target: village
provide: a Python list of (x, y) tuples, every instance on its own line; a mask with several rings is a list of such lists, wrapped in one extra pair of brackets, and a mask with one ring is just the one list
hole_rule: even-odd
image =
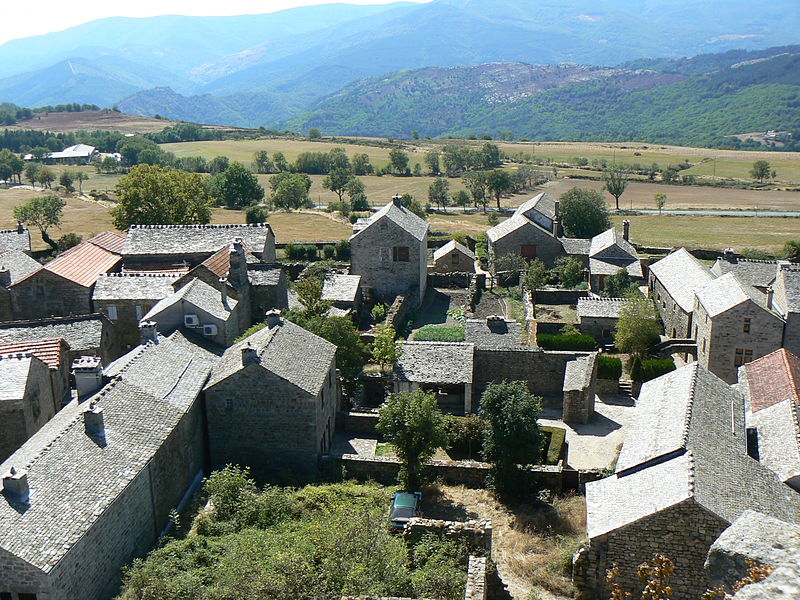
[[(489, 412), (489, 397), (498, 386), (515, 383), (542, 403), (533, 427), (545, 433), (543, 454), (515, 469), (525, 493), (585, 496), (585, 530), (570, 562), (568, 576), (581, 598), (606, 597), (613, 585), (633, 590), (640, 586), (639, 566), (662, 554), (674, 563), (673, 598), (696, 599), (713, 586), (736, 586), (757, 563), (768, 570), (732, 598), (766, 598), (772, 589), (797, 589), (800, 538), (800, 265), (789, 260), (749, 260), (729, 249), (716, 252), (682, 247), (656, 248), (639, 245), (629, 220), (587, 238), (564, 236), (561, 199), (539, 191), (483, 235), (431, 240), (429, 224), (399, 194), (355, 223), (347, 245), (307, 240), (308, 261), (291, 257), (286, 244), (278, 244), (270, 223), (131, 225), (126, 233), (100, 232), (42, 264), (32, 257), (31, 231), (23, 224), (0, 233), (0, 473), (0, 600), (112, 599), (119, 591), (124, 567), (157, 547), (194, 503), (210, 473), (239, 464), (258, 482), (297, 486), (333, 478), (393, 485), (409, 467), (386, 441), (380, 412), (396, 398), (433, 397), (435, 411), (463, 423)], [(425, 501), (402, 529), (408, 540), (433, 530), (469, 543), (464, 600), (492, 600), (519, 595), (496, 551), (503, 536), (488, 518), (448, 520), (426, 514)], [(423, 462), (429, 480), (483, 490), (494, 468), (474, 448), (441, 447)], [(368, 359), (354, 367), (344, 347), (306, 329), (314, 319), (344, 319)]]

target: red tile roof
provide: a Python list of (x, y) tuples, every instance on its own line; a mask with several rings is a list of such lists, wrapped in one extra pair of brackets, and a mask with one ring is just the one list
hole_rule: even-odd
[(226, 277), (230, 269), (230, 250), (227, 244), (200, 264), (210, 270), (215, 275), (220, 278)]
[(29, 352), (44, 362), (52, 369), (58, 368), (69, 349), (69, 346), (65, 340), (61, 338), (49, 339), (32, 341), (20, 342), (0, 343), (0, 355), (23, 353)]
[(122, 250), (125, 242), (125, 237), (113, 232), (103, 232), (95, 236), (87, 241), (108, 251), (118, 254), (122, 254)]
[(751, 411), (755, 412), (774, 405), (790, 398), (796, 403), (800, 402), (800, 358), (783, 348), (745, 365), (750, 396)]

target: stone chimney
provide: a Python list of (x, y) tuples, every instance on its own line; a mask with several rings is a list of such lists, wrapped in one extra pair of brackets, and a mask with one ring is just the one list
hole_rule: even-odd
[(402, 197), (398, 194), (397, 194), (392, 197), (392, 201), (394, 205), (398, 207), (402, 207), (402, 205), (401, 201)]
[(727, 262), (734, 263), (736, 260), (736, 256), (734, 250), (735, 249), (728, 247), (730, 248), (725, 248), (723, 252), (723, 256), (724, 260), (729, 261)]
[(227, 288), (228, 278), (219, 278), (221, 297), (221, 301), (224, 306), (227, 306), (228, 302), (228, 293)]
[(17, 233), (20, 234), (21, 234), (25, 232), (25, 228), (23, 223), (19, 221), (18, 220)]
[(623, 239), (628, 242), (630, 242), (630, 221), (626, 219), (627, 220), (623, 220)]
[(554, 215), (557, 220), (560, 216), (560, 201), (555, 199), (554, 204)]
[(281, 312), (279, 309), (273, 309), (266, 312), (266, 318), (267, 326), (271, 328), (272, 327), (280, 325), (282, 323)]
[(242, 288), (247, 284), (248, 280), (247, 265), (244, 250), (244, 244), (242, 238), (235, 238), (229, 248), (229, 271), (227, 276), (229, 281), (234, 288)]
[(10, 470), (2, 476), (3, 490), (7, 497), (11, 500), (27, 504), (30, 497), (30, 490), (27, 475), (27, 471), (23, 470), (17, 471), (15, 467), (11, 466)]
[(144, 321), (144, 320), (139, 323), (140, 338), (140, 342), (143, 346), (149, 342), (158, 343), (157, 323), (154, 321)]
[(242, 357), (242, 365), (245, 366), (258, 362), (259, 359), (257, 350), (248, 343), (247, 345), (243, 347), (241, 351)]
[(11, 273), (9, 269), (4, 266), (0, 266), (0, 286), (7, 287), (11, 285)]
[(99, 390), (102, 386), (102, 365), (99, 357), (89, 356), (82, 356), (72, 363), (72, 368), (75, 384), (79, 399), (84, 398)]
[(84, 425), (86, 433), (90, 436), (101, 437), (105, 437), (104, 418), (103, 409), (94, 402), (92, 402), (87, 410), (83, 412)]
[(766, 306), (767, 309), (771, 309), (772, 307), (774, 295), (774, 290), (772, 286), (768, 286), (766, 290), (766, 298), (765, 302)]
[(552, 233), (554, 237), (560, 237), (560, 223), (558, 218), (557, 217), (553, 219), (552, 224)]

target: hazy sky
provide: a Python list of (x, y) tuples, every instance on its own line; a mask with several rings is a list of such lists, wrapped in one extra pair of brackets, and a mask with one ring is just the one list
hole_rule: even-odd
[[(170, 14), (205, 16), (270, 13), (292, 7), (332, 3), (331, 0), (227, 0), (223, 2), (211, 2), (200, 0), (135, 0), (131, 1), (83, 0), (72, 2), (61, 0), (42, 0), (38, 2), (1, 0), (3, 5), (0, 32), (0, 44), (12, 39), (58, 31), (96, 19), (114, 16), (141, 17)], [(350, 4), (385, 4), (395, 0), (342, 0)], [(429, 0), (410, 0), (418, 3)]]

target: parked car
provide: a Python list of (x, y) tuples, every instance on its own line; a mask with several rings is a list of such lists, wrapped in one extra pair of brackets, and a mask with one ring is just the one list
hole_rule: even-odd
[(422, 499), (421, 492), (398, 491), (393, 495), (389, 518), (390, 523), (392, 530), (397, 531), (402, 530), (410, 519), (420, 515), (419, 507)]

